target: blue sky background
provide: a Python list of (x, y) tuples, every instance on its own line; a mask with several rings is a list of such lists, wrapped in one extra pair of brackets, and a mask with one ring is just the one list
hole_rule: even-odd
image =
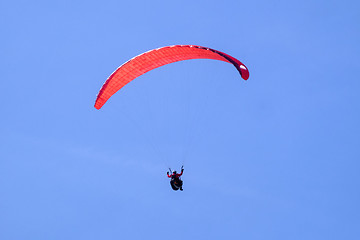
[[(192, 239), (360, 239), (360, 183), (359, 179), (360, 139), (359, 57), (360, 53), (360, 5), (358, 1), (135, 1), (15, 1), (0, 1), (0, 85), (1, 89), (0, 150), (0, 240), (45, 239)], [(231, 64), (209, 60), (191, 60), (168, 65), (141, 76), (111, 98), (99, 112), (93, 106), (96, 95), (106, 78), (125, 61), (145, 51), (172, 44), (195, 44), (223, 51), (241, 60), (250, 69), (250, 79), (244, 82)], [(184, 192), (173, 192), (165, 175), (168, 167), (178, 168), (185, 163)]]

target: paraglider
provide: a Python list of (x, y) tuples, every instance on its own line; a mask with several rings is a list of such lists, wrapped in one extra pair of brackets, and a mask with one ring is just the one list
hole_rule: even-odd
[(100, 109), (112, 95), (136, 78), (149, 71), (164, 65), (183, 60), (198, 59), (210, 59), (224, 61), (233, 64), (245, 81), (249, 78), (249, 72), (246, 66), (242, 62), (231, 56), (222, 52), (209, 48), (193, 45), (174, 45), (151, 50), (139, 55), (131, 59), (122, 65), (110, 75), (110, 76), (105, 82), (99, 92), (96, 99), (95, 106), (96, 109)]
[[(99, 110), (109, 99), (114, 94), (130, 82), (145, 73), (161, 66), (180, 61), (194, 59), (209, 59), (218, 60), (232, 64), (238, 71), (243, 79), (246, 80), (249, 78), (249, 72), (246, 66), (237, 59), (225, 53), (210, 48), (193, 45), (174, 45), (172, 46), (168, 46), (148, 51), (129, 60), (114, 71), (105, 82), (97, 95), (94, 107)], [(184, 171), (183, 166), (181, 169), (181, 173), (173, 172), (167, 172), (167, 176), (171, 179), (170, 184), (173, 190), (177, 191), (178, 190), (183, 191), (183, 182), (180, 177)]]
[[(168, 171), (167, 174), (168, 178), (171, 178), (170, 183), (172, 189), (176, 191), (180, 189), (180, 191), (183, 191), (182, 185), (183, 187), (183, 182), (180, 177), (181, 177), (184, 171), (183, 165), (181, 168), (181, 173), (178, 174), (176, 171), (173, 171), (171, 175), (170, 175)], [(170, 171), (171, 173), (171, 169), (169, 169)]]

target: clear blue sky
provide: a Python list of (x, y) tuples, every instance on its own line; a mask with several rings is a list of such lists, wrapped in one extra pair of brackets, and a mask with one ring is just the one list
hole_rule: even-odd
[[(0, 240), (155, 239), (271, 239), (278, 240), (341, 239), (354, 240), (360, 237), (360, 143), (360, 80), (360, 5), (358, 1), (187, 1), (13, 1), (0, 2), (0, 85), (1, 89), (0, 150)], [(165, 66), (143, 75), (120, 91), (99, 111), (93, 107), (96, 95), (106, 78), (125, 61), (145, 51), (172, 44), (194, 44), (221, 50), (243, 61), (250, 69), (250, 79), (244, 82), (231, 64), (210, 60), (191, 60)], [(185, 163), (184, 192), (172, 192), (166, 175), (167, 167), (178, 168)]]

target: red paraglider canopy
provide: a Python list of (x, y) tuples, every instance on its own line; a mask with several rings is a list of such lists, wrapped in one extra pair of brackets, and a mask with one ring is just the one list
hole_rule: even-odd
[(95, 109), (100, 109), (111, 96), (131, 81), (143, 74), (151, 70), (167, 64), (179, 61), (193, 59), (211, 59), (224, 61), (233, 64), (239, 72), (243, 79), (246, 80), (249, 78), (249, 72), (246, 66), (234, 57), (219, 51), (209, 48), (193, 45), (174, 45), (148, 51), (131, 59), (118, 68), (106, 81), (98, 93), (95, 105)]

